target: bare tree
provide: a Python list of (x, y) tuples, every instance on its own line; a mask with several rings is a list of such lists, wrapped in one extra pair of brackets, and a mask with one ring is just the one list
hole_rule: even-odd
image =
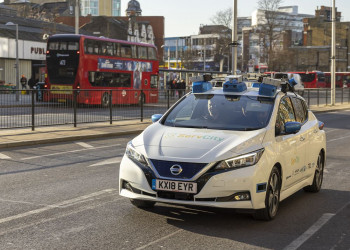
[(225, 9), (227, 10), (222, 10), (217, 12), (210, 20), (211, 20), (212, 24), (217, 25), (223, 25), (228, 28), (232, 25), (232, 9), (230, 8)]
[[(223, 71), (223, 66), (225, 59), (229, 62), (230, 48), (232, 48), (228, 45), (231, 43), (232, 38), (232, 33), (231, 29), (232, 25), (232, 8), (227, 8), (227, 9), (216, 12), (216, 14), (210, 19), (213, 25), (221, 25), (227, 28), (225, 29), (218, 29), (217, 32), (220, 36), (218, 40), (217, 38), (216, 44), (216, 48), (214, 54), (215, 61), (219, 63), (220, 67), (220, 71)], [(227, 70), (229, 70), (228, 67)]]
[(260, 57), (266, 60), (269, 68), (272, 69), (271, 66), (273, 66), (274, 58), (276, 54), (276, 45), (280, 42), (282, 32), (286, 27), (288, 25), (285, 19), (282, 22), (281, 17), (282, 13), (278, 11), (279, 8), (284, 0), (258, 0), (258, 8), (264, 12), (264, 18), (256, 25), (260, 33), (260, 45), (262, 49), (260, 53)]

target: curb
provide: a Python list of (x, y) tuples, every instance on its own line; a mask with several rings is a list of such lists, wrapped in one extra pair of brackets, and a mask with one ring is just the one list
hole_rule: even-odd
[(0, 145), (0, 149), (3, 148), (10, 148), (26, 146), (30, 146), (34, 145), (45, 144), (61, 142), (73, 141), (85, 139), (92, 139), (110, 137), (126, 135), (138, 134), (142, 133), (144, 129), (141, 130), (125, 131), (120, 132), (116, 132), (97, 134), (78, 136), (70, 136), (55, 138), (31, 141), (20, 141), (1, 144)]

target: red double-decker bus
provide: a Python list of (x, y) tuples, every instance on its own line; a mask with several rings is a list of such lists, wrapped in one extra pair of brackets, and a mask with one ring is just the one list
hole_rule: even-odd
[[(336, 79), (335, 84), (337, 88), (343, 88), (350, 87), (350, 72), (335, 72)], [(325, 72), (325, 76), (326, 86), (327, 88), (331, 88), (331, 72)]]
[(112, 104), (135, 104), (143, 100), (148, 103), (153, 103), (158, 101), (158, 81), (159, 63), (157, 55), (157, 50), (154, 45), (117, 40), (82, 35), (67, 34), (63, 35), (54, 35), (49, 37), (47, 45), (46, 59), (47, 67), (47, 81), (48, 94), (44, 96), (44, 101), (66, 101), (73, 100), (73, 89), (81, 89), (77, 99), (77, 104), (99, 104), (107, 107), (112, 99)]
[(324, 88), (326, 87), (325, 76), (323, 72), (319, 71), (312, 71), (308, 72), (287, 72), (291, 74), (296, 74), (300, 75), (301, 80), (304, 85), (304, 88)]

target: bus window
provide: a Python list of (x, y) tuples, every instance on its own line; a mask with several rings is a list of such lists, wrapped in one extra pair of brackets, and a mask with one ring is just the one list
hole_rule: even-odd
[(101, 52), (99, 52), (103, 55), (107, 55), (107, 44), (104, 42), (100, 42), (100, 46)]
[(93, 47), (94, 49), (93, 41), (89, 40), (85, 40), (84, 43), (84, 45), (85, 53), (89, 54), (93, 54)]
[(59, 46), (59, 50), (67, 50), (67, 43), (65, 42), (60, 42)]
[(118, 43), (113, 43), (114, 47), (114, 56), (120, 56), (120, 44)]
[(158, 76), (156, 75), (152, 75), (151, 78), (151, 88), (158, 88)]
[(111, 43), (107, 43), (107, 55), (112, 56), (113, 56), (113, 44)]
[(137, 50), (135, 45), (133, 45), (131, 46), (132, 50), (132, 56), (133, 58), (137, 58)]
[(138, 58), (143, 59), (147, 59), (147, 47), (139, 46), (138, 47)]
[(99, 87), (131, 87), (131, 74), (125, 73), (102, 72), (96, 72), (90, 71), (89, 74), (89, 82), (90, 82), (92, 86)]
[(50, 47), (47, 49), (52, 50), (58, 50), (59, 46), (59, 43), (57, 42), (50, 42), (48, 47)]
[(153, 60), (157, 60), (157, 54), (155, 48), (151, 47), (148, 47), (148, 59)]
[(68, 42), (68, 50), (74, 50), (72, 51), (79, 50), (79, 43), (77, 42)]
[(325, 75), (322, 73), (317, 73), (317, 80), (320, 82), (324, 82), (325, 80)]
[(95, 42), (93, 46), (94, 48), (93, 54), (94, 53), (95, 54), (99, 54), (99, 46), (98, 42)]
[(131, 58), (132, 53), (131, 50), (131, 45), (123, 44), (121, 44), (121, 56), (124, 57)]

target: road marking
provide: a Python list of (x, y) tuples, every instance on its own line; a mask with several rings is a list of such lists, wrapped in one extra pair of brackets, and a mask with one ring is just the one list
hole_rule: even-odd
[(346, 135), (348, 136), (344, 136), (340, 138), (335, 139), (327, 140), (327, 142), (331, 142), (344, 139), (347, 138), (349, 138), (350, 136), (350, 135)]
[(116, 189), (108, 189), (82, 196), (68, 200), (57, 203), (52, 205), (48, 205), (42, 208), (37, 209), (33, 210), (20, 214), (19, 214), (5, 218), (0, 219), (0, 224), (14, 220), (37, 214), (56, 208), (62, 208), (70, 206), (87, 200), (107, 193), (111, 193), (117, 191)]
[(20, 160), (27, 160), (39, 158), (44, 157), (58, 155), (69, 153), (82, 152), (80, 151), (94, 150), (104, 148), (106, 148), (119, 146), (122, 144), (116, 144), (112, 145), (104, 146), (90, 148), (86, 148), (77, 150), (68, 151), (60, 152), (49, 154), (37, 156), (35, 156), (23, 158)]
[(89, 167), (101, 166), (106, 165), (117, 164), (121, 162), (122, 157), (113, 157), (115, 158), (111, 158), (101, 162), (93, 164), (87, 167)]
[(284, 250), (295, 250), (297, 249), (313, 235), (320, 229), (321, 229), (323, 225), (327, 223), (335, 214), (329, 213), (324, 213), (321, 218), (315, 223), (305, 232), (299, 237), (293, 241), (293, 242), (283, 249)]
[(326, 133), (329, 133), (334, 131), (338, 131), (340, 129), (331, 129), (329, 130), (325, 130)]
[(138, 250), (144, 249), (149, 246), (154, 244), (155, 243), (159, 242), (172, 236), (182, 231), (185, 231), (182, 229), (180, 229), (168, 235), (158, 239), (147, 244), (138, 248), (135, 249)]
[(82, 147), (90, 149), (91, 148), (95, 148), (91, 145), (83, 142), (76, 142), (76, 144), (82, 146)]
[(12, 158), (4, 154), (0, 153), (0, 159), (10, 159)]

